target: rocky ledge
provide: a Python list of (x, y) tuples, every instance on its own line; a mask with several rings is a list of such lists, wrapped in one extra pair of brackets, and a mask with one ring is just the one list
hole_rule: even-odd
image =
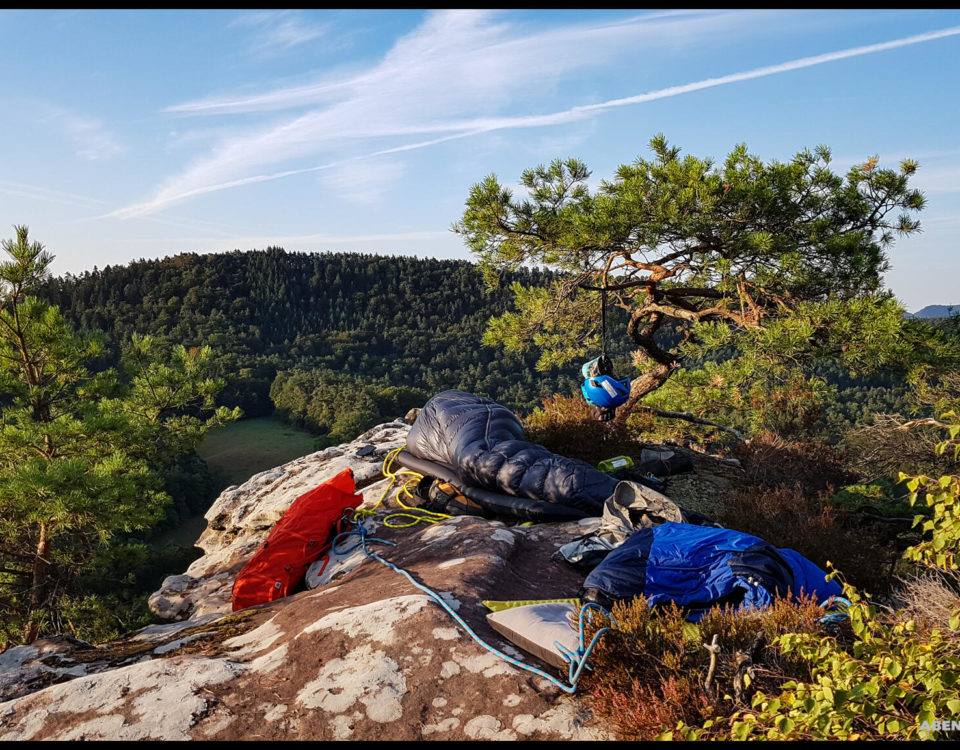
[[(481, 647), (433, 600), (397, 572), (369, 558), (327, 585), (232, 614), (229, 595), (236, 575), (296, 497), (350, 466), (369, 508), (378, 502), (387, 484), (380, 471), (386, 452), (403, 444), (409, 425), (396, 421), (373, 429), (352, 442), (305, 456), (224, 491), (205, 516), (209, 525), (197, 543), (205, 552), (183, 575), (170, 576), (151, 598), (151, 608), (165, 623), (150, 626), (119, 641), (94, 646), (74, 639), (53, 638), (0, 653), (0, 740), (336, 740), (609, 739), (583, 703), (538, 675), (516, 667)], [(376, 525), (375, 536), (397, 543), (376, 550), (438, 593), (485, 640), (493, 646), (559, 677), (558, 671), (517, 650), (487, 626), (482, 600), (548, 598), (575, 595), (583, 578), (554, 554), (558, 546), (589, 530), (595, 521), (519, 526), (468, 516), (400, 530)]]
[[(196, 544), (205, 552), (181, 575), (169, 576), (149, 600), (151, 608), (162, 622), (110, 643), (95, 645), (60, 636), (0, 653), (0, 740), (465, 740), (488, 739), (580, 740), (613, 739), (582, 701), (542, 677), (511, 664), (480, 646), (441, 606), (402, 575), (373, 559), (363, 558), (326, 585), (233, 614), (229, 597), (236, 576), (296, 497), (350, 467), (367, 508), (375, 507), (388, 485), (381, 471), (385, 454), (404, 443), (410, 425), (399, 421), (378, 426), (353, 441), (300, 458), (225, 490), (206, 514), (208, 526)], [(565, 542), (594, 529), (599, 519), (523, 526), (468, 516), (407, 528), (387, 528), (382, 509), (369, 523), (376, 537), (396, 543), (375, 550), (439, 594), (485, 642), (558, 678), (559, 671), (514, 648), (487, 625), (484, 601), (575, 597), (584, 578), (554, 553)], [(694, 473), (671, 478), (668, 493), (685, 506), (710, 513), (739, 470), (696, 455)]]

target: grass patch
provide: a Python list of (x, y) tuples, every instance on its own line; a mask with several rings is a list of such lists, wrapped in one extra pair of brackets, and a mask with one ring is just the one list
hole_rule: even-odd
[(315, 435), (272, 417), (241, 420), (209, 430), (197, 452), (206, 461), (219, 489), (241, 484), (257, 473), (280, 465), (315, 451)]

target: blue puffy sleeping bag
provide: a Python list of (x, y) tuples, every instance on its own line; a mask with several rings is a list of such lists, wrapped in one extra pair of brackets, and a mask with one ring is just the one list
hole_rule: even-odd
[(448, 390), (435, 395), (424, 406), (408, 433), (405, 449), (397, 459), (400, 463), (427, 475), (440, 476), (427, 466), (422, 468), (415, 463), (418, 458), (448, 469), (451, 479), (462, 489), (473, 487), (579, 510), (575, 517), (600, 516), (604, 502), (613, 492), (619, 480), (585, 462), (555, 454), (543, 446), (525, 441), (523, 423), (511, 410), (486, 398), (457, 390)]
[(776, 548), (757, 537), (734, 530), (669, 522), (652, 528), (639, 530), (606, 557), (587, 577), (584, 583), (584, 600), (608, 605), (614, 600), (628, 600), (643, 594), (650, 606), (672, 602), (689, 612), (687, 619), (696, 623), (710, 607), (729, 605), (736, 608), (761, 609), (768, 607), (776, 596), (815, 597), (819, 601), (843, 592), (837, 582), (825, 580), (825, 572), (793, 550)]

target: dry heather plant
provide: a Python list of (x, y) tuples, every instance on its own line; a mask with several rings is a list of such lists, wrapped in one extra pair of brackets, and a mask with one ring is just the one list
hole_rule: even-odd
[(715, 519), (725, 526), (754, 535), (780, 548), (790, 548), (800, 553), (822, 568), (827, 569), (828, 564), (842, 572), (848, 581), (876, 595), (885, 593), (890, 589), (895, 564), (909, 542), (909, 529), (897, 524), (835, 508), (830, 504), (828, 492), (811, 498), (798, 486), (781, 486), (775, 489), (749, 488), (735, 491), (724, 498), (724, 511)]
[(836, 455), (831, 448), (821, 443), (787, 440), (772, 432), (766, 432), (737, 447), (736, 455), (742, 463), (746, 481), (769, 488), (799, 486), (806, 494), (817, 494), (831, 487), (840, 487), (853, 481), (857, 478), (845, 467), (843, 457)]
[(910, 422), (899, 415), (875, 414), (873, 424), (854, 429), (845, 433), (843, 439), (849, 466), (868, 482), (881, 478), (896, 478), (900, 472), (933, 476), (950, 473), (956, 470), (956, 464), (948, 455), (938, 455), (935, 449), (942, 435), (937, 429)]
[(951, 618), (960, 608), (960, 577), (957, 573), (938, 570), (928, 570), (900, 579), (891, 596), (895, 616), (897, 620), (904, 622), (912, 619), (924, 631), (938, 630), (955, 639), (960, 638), (960, 632), (952, 629), (950, 623)]
[(526, 439), (544, 446), (555, 453), (580, 459), (592, 463), (618, 455), (638, 454), (644, 444), (635, 437), (637, 433), (621, 421), (600, 422), (595, 417), (586, 401), (580, 395), (573, 397), (557, 395), (542, 399), (542, 406), (524, 419)]
[(780, 600), (764, 612), (709, 611), (698, 624), (686, 623), (684, 613), (674, 605), (650, 609), (641, 596), (629, 603), (617, 603), (611, 612), (616, 628), (605, 635), (591, 659), (594, 669), (580, 681), (597, 714), (611, 724), (620, 740), (648, 740), (680, 723), (699, 724), (711, 718), (725, 717), (742, 707), (756, 688), (775, 690), (789, 679), (809, 679), (809, 667), (801, 661), (783, 656), (773, 644), (778, 636), (787, 632), (826, 633), (820, 621), (824, 612), (815, 602)]

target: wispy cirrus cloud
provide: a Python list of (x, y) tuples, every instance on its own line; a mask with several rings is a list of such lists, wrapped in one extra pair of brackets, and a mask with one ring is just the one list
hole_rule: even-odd
[(127, 152), (130, 148), (121, 141), (107, 124), (99, 118), (45, 101), (34, 101), (32, 105), (36, 113), (36, 122), (51, 126), (66, 138), (73, 146), (75, 155), (83, 159), (93, 161), (111, 158)]
[[(595, 65), (607, 64), (641, 44), (652, 61), (659, 50), (727, 34), (755, 33), (765, 12), (683, 12), (643, 16), (605, 24), (578, 24), (534, 32), (502, 22), (495, 11), (443, 11), (430, 14), (419, 28), (399, 40), (377, 65), (358, 74), (251, 95), (202, 99), (173, 106), (167, 111), (183, 115), (252, 113), (313, 105), (313, 109), (244, 135), (227, 139), (180, 174), (168, 179), (150, 200), (116, 210), (111, 215), (121, 217), (146, 215), (194, 196), (293, 175), (341, 169), (346, 164), (499, 130), (555, 126), (592, 119), (605, 111), (796, 70), (960, 34), (960, 28), (950, 28), (871, 45), (861, 46), (554, 111), (543, 112), (542, 91)], [(295, 160), (326, 155), (331, 158), (319, 165), (294, 166)], [(363, 149), (363, 142), (383, 144), (393, 139), (394, 145)], [(290, 164), (289, 168), (263, 172), (263, 167)], [(503, 112), (524, 107), (528, 112)]]
[(0, 192), (8, 195), (86, 209), (102, 208), (107, 205), (104, 201), (86, 196), (8, 180), (0, 180)]
[(92, 161), (106, 159), (120, 155), (129, 150), (127, 146), (119, 141), (115, 135), (100, 120), (88, 116), (72, 114), (65, 114), (62, 119), (65, 131), (76, 147), (76, 154), (81, 158)]
[(34, 102), (38, 122), (51, 125), (69, 140), (75, 149), (75, 154), (82, 159), (94, 161), (114, 157), (126, 152), (130, 149), (123, 143), (101, 119), (47, 102)]
[(344, 163), (325, 172), (321, 178), (323, 184), (342, 199), (361, 204), (372, 204), (377, 202), (386, 191), (396, 185), (406, 172), (405, 164), (395, 159), (385, 159), (381, 158), (371, 161), (357, 161)]
[(379, 99), (383, 112), (394, 112), (393, 118), (413, 112), (445, 112), (469, 110), (480, 111), (491, 104), (520, 99), (547, 83), (559, 81), (568, 72), (602, 65), (623, 55), (640, 42), (652, 52), (708, 38), (716, 34), (739, 34), (751, 22), (772, 15), (768, 12), (677, 11), (642, 15), (604, 24), (584, 23), (535, 32), (500, 20), (501, 13), (491, 10), (458, 10), (432, 12), (420, 27), (398, 41), (378, 65), (353, 75), (322, 78), (311, 83), (279, 88), (257, 94), (220, 95), (173, 105), (164, 110), (171, 113), (206, 115), (268, 111), (326, 103), (332, 99), (351, 100)]
[[(106, 201), (86, 195), (7, 180), (0, 180), (0, 194), (76, 208), (84, 211), (102, 210), (108, 205)], [(218, 237), (237, 236), (237, 227), (228, 228), (214, 222), (179, 217), (158, 213), (143, 217), (154, 223), (208, 232)], [(77, 221), (90, 221), (101, 217), (88, 216)]]
[(330, 24), (317, 24), (309, 22), (293, 11), (260, 11), (245, 13), (232, 21), (229, 25), (235, 28), (250, 28), (253, 32), (253, 39), (249, 48), (253, 54), (261, 56), (272, 56), (284, 53), (292, 48), (327, 36), (331, 28)]

